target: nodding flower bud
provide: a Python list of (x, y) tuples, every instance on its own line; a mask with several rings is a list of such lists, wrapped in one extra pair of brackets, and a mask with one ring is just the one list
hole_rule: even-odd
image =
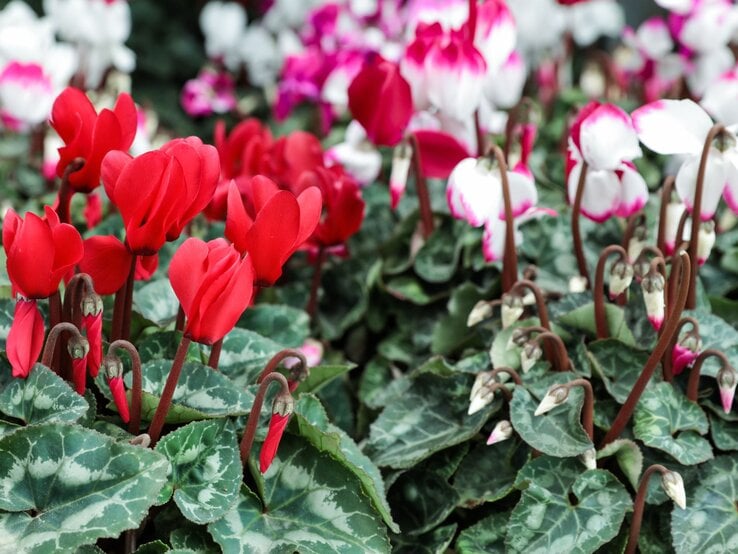
[(504, 294), (502, 297), (501, 313), (502, 327), (505, 329), (520, 319), (524, 312), (524, 301), (520, 296), (513, 294)]
[(72, 359), (84, 359), (89, 352), (90, 347), (88, 341), (83, 337), (78, 338), (76, 337), (71, 337), (67, 344), (67, 349), (69, 354)]
[[(467, 319), (467, 327), (471, 327), (492, 316), (493, 310), (492, 303), (488, 301), (480, 300), (474, 306), (470, 312)], [(504, 328), (504, 321), (503, 326)]]
[(692, 366), (702, 348), (702, 342), (699, 336), (693, 332), (689, 332), (676, 343), (672, 351), (672, 375), (680, 375), (686, 368)]
[(614, 299), (628, 289), (634, 277), (634, 270), (632, 265), (624, 261), (617, 261), (612, 267), (610, 272), (609, 293), (610, 298)]
[(123, 365), (120, 359), (114, 355), (106, 355), (101, 363), (105, 373), (112, 397), (120, 416), (122, 420), (126, 423), (130, 420), (130, 416), (124, 383), (122, 378), (123, 370)]
[(495, 382), (495, 379), (492, 375), (492, 371), (485, 371), (477, 374), (474, 382), (472, 388), (469, 399), (472, 401), (482, 388), (487, 386)]
[(563, 404), (567, 400), (569, 393), (568, 389), (566, 387), (559, 385), (553, 385), (547, 392), (533, 414), (537, 416), (542, 415)]
[(524, 373), (528, 372), (542, 356), (543, 352), (542, 349), (538, 343), (532, 341), (526, 343), (523, 347), (523, 349), (520, 355), (521, 364), (521, 368)]
[(272, 414), (278, 414), (283, 417), (291, 415), (294, 411), (294, 401), (293, 397), (289, 394), (285, 394), (280, 393), (276, 397), (273, 403), (272, 408)]
[(569, 279), (569, 293), (579, 293), (587, 291), (587, 281), (586, 277), (580, 275), (576, 275)]
[(117, 377), (121, 377), (123, 373), (123, 364), (121, 360), (117, 356), (113, 355), (108, 355), (103, 358), (102, 364), (102, 368), (104, 371), (105, 376), (109, 379)]
[(80, 329), (85, 331), (88, 340), (90, 344), (90, 353), (87, 359), (87, 368), (92, 378), (96, 378), (101, 364), (102, 354), (102, 334), (103, 302), (101, 297), (93, 291), (89, 291), (83, 297), (81, 303), (81, 308), (82, 316), (80, 324)]
[(508, 349), (516, 347), (523, 347), (527, 343), (529, 339), (529, 335), (528, 331), (524, 328), (518, 328), (513, 330), (513, 331), (508, 342)]
[(593, 448), (588, 449), (580, 455), (580, 459), (585, 466), (588, 470), (597, 468), (596, 457), (596, 450)]
[(272, 406), (272, 415), (266, 437), (260, 452), (260, 470), (263, 474), (268, 470), (275, 456), (284, 431), (288, 423), (290, 417), (294, 410), (294, 400), (290, 394), (279, 393), (275, 399)]
[(500, 420), (495, 426), (488, 438), (486, 444), (489, 445), (495, 444), (506, 440), (513, 436), (513, 428), (511, 424), (508, 420)]
[(698, 263), (699, 265), (703, 265), (708, 258), (716, 241), (715, 225), (713, 221), (709, 220), (701, 223), (698, 233), (697, 255)]
[(674, 471), (668, 471), (662, 474), (661, 481), (662, 486), (667, 495), (682, 509), (686, 509), (686, 494), (682, 477), (680, 474)]
[(647, 231), (645, 227), (641, 225), (636, 227), (627, 244), (627, 256), (629, 261), (634, 261), (638, 259), (646, 244), (646, 239)]
[(664, 295), (665, 281), (664, 277), (659, 273), (653, 272), (646, 275), (641, 282), (642, 289), (648, 318), (654, 328), (658, 331), (662, 324), (664, 319), (665, 301)]
[(736, 389), (738, 383), (738, 379), (735, 371), (731, 366), (720, 368), (716, 376), (719, 388), (722, 406), (725, 413), (727, 414), (731, 412)]
[(103, 300), (98, 294), (93, 291), (85, 294), (81, 302), (81, 308), (82, 316), (96, 316), (102, 314), (103, 310)]
[(86, 383), (87, 356), (90, 350), (89, 342), (83, 337), (72, 337), (67, 344), (67, 349), (72, 361), (72, 371), (73, 381), (75, 385), (75, 389), (80, 395), (84, 395)]
[(412, 159), (412, 149), (407, 141), (403, 141), (394, 148), (392, 162), (389, 184), (391, 199), (391, 207), (394, 211), (403, 195), (406, 188), (408, 177)]

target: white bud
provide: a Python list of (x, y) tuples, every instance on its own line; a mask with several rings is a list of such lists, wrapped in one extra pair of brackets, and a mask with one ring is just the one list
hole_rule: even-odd
[[(493, 310), (491, 302), (482, 300), (475, 304), (468, 316), (467, 321), (467, 326), (471, 327), (492, 316)], [(503, 309), (503, 319), (504, 317), (504, 307)]]
[(570, 278), (569, 283), (569, 293), (578, 293), (585, 292), (587, 288), (587, 279), (583, 276), (577, 275)]
[(644, 227), (637, 227), (635, 231), (628, 241), (627, 250), (627, 254), (628, 260), (632, 261), (637, 260), (646, 244), (646, 232)]
[(615, 298), (626, 290), (627, 290), (632, 282), (634, 275), (634, 270), (632, 265), (624, 262), (618, 262), (612, 266), (610, 274), (609, 291), (609, 295), (611, 299)]
[(674, 471), (669, 471), (663, 474), (661, 480), (662, 486), (668, 496), (682, 509), (686, 509), (686, 494), (682, 477), (680, 474)]
[(491, 375), (491, 371), (485, 371), (477, 374), (474, 382), (472, 388), (470, 395), (470, 402), (477, 395), (482, 388), (494, 382), (494, 379)]
[(507, 328), (520, 319), (524, 312), (524, 308), (523, 299), (516, 295), (505, 294), (502, 298), (501, 312), (502, 328)]
[(600, 67), (596, 64), (588, 63), (582, 72), (580, 78), (580, 88), (585, 95), (590, 99), (600, 98), (605, 95), (606, 91), (607, 83), (606, 79)]
[(664, 293), (665, 279), (660, 273), (656, 273), (645, 276), (641, 283), (648, 319), (656, 330), (660, 329), (664, 318), (665, 304)]
[(715, 227), (714, 222), (710, 220), (702, 223), (699, 228), (698, 235), (697, 254), (698, 262), (701, 266), (707, 260), (716, 241)]
[(534, 413), (537, 416), (542, 415), (563, 404), (568, 399), (568, 391), (565, 387), (558, 385), (553, 385), (548, 391), (539, 404)]
[(597, 468), (596, 457), (596, 452), (594, 448), (589, 448), (585, 452), (581, 454), (580, 459), (585, 466), (589, 470)]
[(541, 348), (537, 343), (529, 342), (524, 346), (520, 356), (522, 373), (527, 373), (542, 356), (543, 353)]
[(402, 142), (394, 149), (389, 183), (392, 209), (396, 208), (406, 188), (412, 157), (412, 150), (406, 142)]
[(488, 438), (486, 444), (489, 445), (495, 444), (506, 440), (510, 438), (513, 434), (513, 428), (511, 424), (508, 420), (500, 420), (495, 426)]
[(728, 415), (731, 411), (736, 389), (738, 382), (735, 372), (732, 368), (728, 369), (723, 368), (717, 373), (716, 378), (718, 383), (721, 402), (724, 412)]
[(486, 386), (482, 386), (471, 399), (468, 411), (468, 415), (472, 415), (484, 408), (492, 402), (494, 398), (494, 393)]

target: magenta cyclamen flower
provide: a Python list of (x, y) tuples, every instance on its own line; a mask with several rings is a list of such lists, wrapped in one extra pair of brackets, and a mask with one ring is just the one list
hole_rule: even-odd
[(228, 73), (220, 73), (211, 69), (205, 68), (200, 71), (197, 77), (186, 82), (181, 95), (181, 104), (186, 113), (194, 117), (211, 115), (215, 113), (220, 114), (226, 113), (236, 108), (235, 86), (233, 80)]

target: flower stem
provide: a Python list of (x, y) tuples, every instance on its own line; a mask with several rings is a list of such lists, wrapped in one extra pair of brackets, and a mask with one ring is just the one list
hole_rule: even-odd
[(176, 388), (191, 340), (190, 338), (183, 336), (179, 344), (172, 367), (166, 382), (158, 405), (148, 430), (151, 440), (151, 446), (154, 447), (159, 439)]
[(505, 215), (505, 249), (503, 257), (502, 284), (502, 293), (509, 292), (518, 279), (518, 265), (514, 234), (515, 230), (514, 225), (514, 216), (512, 208), (512, 203), (507, 171), (508, 170), (503, 151), (497, 145), (493, 145), (491, 149), (499, 168), (501, 178), (501, 182)]
[(644, 472), (641, 478), (634, 504), (634, 509), (633, 516), (631, 521), (629, 538), (625, 550), (626, 554), (635, 554), (641, 527), (649, 481), (652, 474), (657, 471), (665, 475), (670, 470), (659, 464), (655, 464), (648, 467)]
[(60, 322), (53, 326), (50, 331), (42, 355), (42, 365), (52, 368), (54, 355), (58, 339), (62, 333), (66, 332), (71, 334), (77, 339), (84, 340), (77, 327), (68, 322)]
[(532, 340), (540, 344), (542, 341), (546, 341), (554, 346), (555, 354), (553, 357), (548, 359), (555, 371), (572, 371), (571, 362), (562, 339), (555, 333), (548, 331), (543, 331)]
[(61, 223), (71, 223), (70, 212), (71, 199), (75, 191), (70, 187), (70, 178), (71, 174), (79, 170), (84, 166), (85, 162), (83, 158), (79, 157), (72, 160), (67, 166), (62, 177), (58, 197), (57, 214)]
[(426, 239), (434, 232), (434, 223), (429, 191), (426, 179), (423, 173), (421, 155), (419, 144), (417, 137), (413, 132), (409, 136), (409, 140), (413, 150), (413, 170), (415, 178), (416, 190), (418, 196), (423, 238)]
[(291, 396), (286, 378), (280, 372), (272, 372), (262, 379), (254, 400), (240, 445), (240, 454), (242, 465), (244, 469), (248, 461), (255, 436), (261, 410), (266, 392), (269, 386), (273, 381), (277, 381), (281, 388), (281, 393), (286, 395)]
[[(665, 178), (662, 186), (660, 198), (660, 207), (656, 245), (662, 252), (666, 252), (666, 247), (665, 242), (666, 238), (667, 208), (671, 200), (675, 179), (674, 175), (670, 175)], [(678, 237), (677, 242), (681, 241)]]
[(580, 378), (561, 385), (565, 389), (569, 390), (574, 387), (582, 387), (584, 391), (584, 404), (582, 410), (582, 425), (584, 428), (591, 441), (594, 442), (594, 426), (593, 422), (594, 418), (594, 395), (592, 385), (587, 379)]
[(662, 359), (662, 363), (663, 377), (666, 382), (670, 382), (673, 380), (672, 363), (672, 353), (679, 339), (682, 328), (687, 324), (691, 324), (692, 328), (691, 332), (699, 336), (699, 324), (696, 319), (690, 316), (686, 316), (681, 318), (673, 337), (666, 350)]
[(688, 289), (685, 285), (690, 273), (691, 267), (689, 255), (681, 250), (679, 257), (680, 263), (672, 267), (672, 271), (680, 271), (680, 285), (677, 297), (674, 303), (674, 309), (670, 311), (662, 327), (662, 331), (638, 379), (632, 388), (628, 397), (618, 413), (611, 427), (602, 441), (601, 448), (613, 441), (619, 436), (630, 419), (640, 397), (651, 378), (658, 363), (675, 333), (679, 324), (681, 313), (684, 308), (687, 299)]
[(223, 343), (224, 338), (222, 338), (216, 342), (212, 345), (211, 350), (208, 361), (208, 366), (216, 371), (218, 369), (218, 365)]
[(320, 245), (315, 262), (311, 285), (309, 300), (306, 309), (306, 311), (312, 321), (317, 313), (318, 303), (318, 297), (322, 276), (322, 269), (327, 257), (327, 253), (324, 247)]
[(696, 403), (698, 397), (699, 381), (702, 365), (709, 357), (714, 357), (719, 359), (722, 368), (730, 367), (730, 363), (724, 353), (715, 349), (707, 349), (700, 353), (696, 359), (693, 366), (690, 371), (688, 379), (687, 390), (687, 398), (691, 401)]
[(278, 365), (284, 360), (291, 357), (297, 358), (298, 364), (291, 369), (291, 373), (299, 375), (307, 370), (308, 364), (305, 356), (301, 351), (294, 349), (284, 349), (273, 356), (269, 361), (260, 374), (257, 379), (257, 384), (261, 384), (266, 377), (277, 369)]
[(142, 394), (142, 373), (140, 356), (137, 350), (133, 344), (126, 340), (119, 339), (109, 345), (107, 355), (109, 356), (114, 353), (117, 348), (126, 351), (131, 359), (132, 369), (131, 410), (131, 416), (128, 427), (129, 432), (134, 435), (138, 435), (140, 430)]
[(175, 325), (175, 331), (179, 332), (183, 332), (185, 324), (185, 314), (181, 304), (179, 304)]
[(516, 385), (522, 385), (522, 379), (516, 371), (511, 368), (505, 366), (496, 368), (491, 371), (489, 377), (492, 379), (496, 379), (496, 376), (500, 373), (504, 373), (510, 376), (513, 381)]
[(127, 340), (130, 333), (131, 312), (132, 308), (133, 284), (134, 282), (137, 256), (132, 254), (131, 259), (131, 263), (126, 281), (121, 288), (117, 291), (115, 296), (111, 334), (111, 340), (123, 339)]
[(588, 168), (587, 162), (583, 160), (572, 210), (571, 223), (575, 254), (580, 275), (586, 279), (589, 285), (589, 275), (586, 260), (584, 253), (579, 221), (581, 210), (581, 205), (584, 193)]
[(605, 265), (609, 257), (614, 253), (619, 254), (620, 260), (627, 261), (627, 252), (621, 245), (611, 245), (603, 249), (598, 260), (596, 268), (593, 290), (594, 310), (596, 329), (596, 334), (598, 339), (604, 339), (609, 337), (609, 328), (606, 315), (604, 285), (604, 275)]
[(547, 308), (542, 290), (532, 281), (528, 279), (520, 279), (511, 288), (509, 292), (511, 294), (516, 294), (522, 296), (522, 289), (526, 289), (532, 292), (534, 296), (540, 322), (542, 327), (549, 331), (551, 330), (549, 317)]

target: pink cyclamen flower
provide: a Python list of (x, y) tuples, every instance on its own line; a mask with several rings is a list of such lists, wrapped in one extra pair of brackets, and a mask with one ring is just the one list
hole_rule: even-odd
[(188, 115), (196, 117), (227, 113), (236, 107), (235, 85), (231, 76), (224, 72), (219, 72), (204, 67), (195, 79), (188, 80), (184, 85), (181, 96), (181, 103), (183, 108)]
[(10, 62), (0, 73), (0, 121), (2, 125), (16, 132), (24, 132), (33, 126), (41, 123), (48, 119), (54, 99), (54, 92), (50, 77), (45, 74), (42, 67), (36, 63), (25, 64), (17, 62)]
[(570, 132), (567, 165), (567, 186), (569, 202), (574, 202), (584, 161), (588, 165), (581, 206), (582, 215), (601, 223), (614, 215), (626, 217), (640, 210), (647, 201), (648, 192), (646, 184), (631, 161), (641, 155), (638, 139), (629, 115), (614, 105), (591, 102), (581, 110), (574, 122)]
[[(646, 105), (634, 111), (632, 115), (635, 128), (642, 143), (655, 152), (668, 155), (673, 154), (686, 156), (676, 176), (675, 187), (678, 194), (685, 204), (688, 211), (692, 212), (696, 189), (697, 175), (704, 143), (713, 123), (708, 114), (698, 105), (690, 100), (660, 100)], [(738, 214), (738, 152), (735, 147), (737, 137), (731, 132), (726, 130), (724, 136), (732, 144), (723, 151), (712, 146), (709, 151), (703, 187), (700, 220), (705, 221), (711, 219), (716, 211), (721, 196), (725, 198), (727, 205)]]

